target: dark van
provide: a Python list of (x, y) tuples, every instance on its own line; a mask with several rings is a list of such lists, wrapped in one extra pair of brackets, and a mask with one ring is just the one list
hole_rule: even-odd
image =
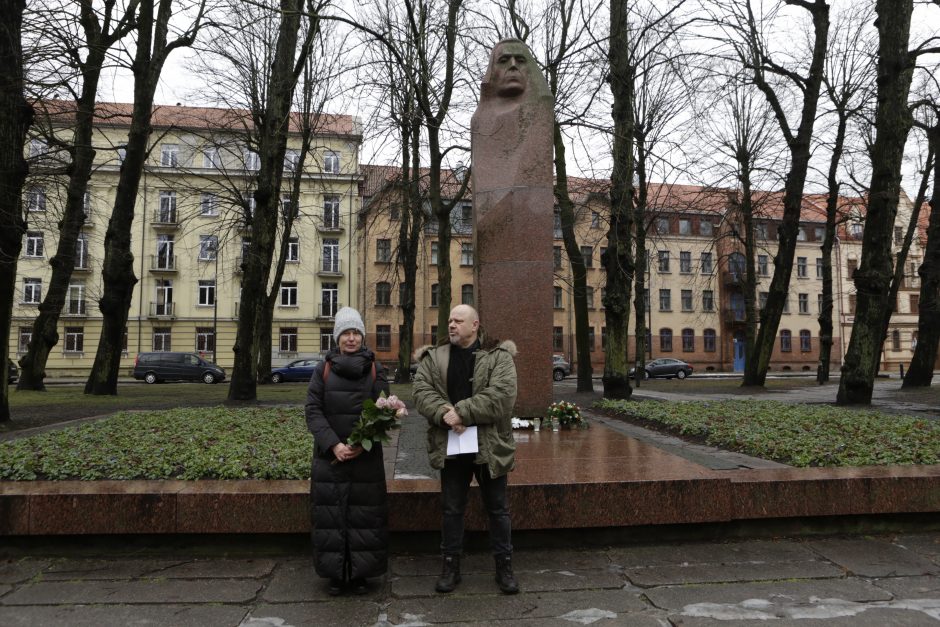
[(151, 352), (147, 353), (139, 353), (136, 360), (133, 375), (135, 379), (142, 380), (149, 384), (172, 380), (195, 381), (202, 381), (208, 384), (219, 382), (225, 380), (225, 371), (220, 367), (203, 359), (195, 353), (167, 352)]

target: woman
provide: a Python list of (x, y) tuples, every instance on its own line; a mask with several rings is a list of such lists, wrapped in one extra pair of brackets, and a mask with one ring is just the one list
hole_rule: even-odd
[(311, 490), (313, 509), (315, 568), (318, 575), (329, 579), (329, 594), (336, 596), (348, 590), (360, 595), (367, 591), (366, 578), (382, 576), (387, 571), (387, 549), (388, 543), (386, 485), (382, 447), (377, 445), (369, 452), (358, 446), (348, 446), (345, 442), (361, 415), (365, 398), (377, 399), (382, 391), (388, 393), (389, 387), (384, 369), (371, 351), (363, 346), (365, 330), (361, 315), (354, 309), (345, 306), (336, 313), (333, 335), (337, 345), (315, 369), (309, 385), (305, 410), (307, 426), (314, 438)]

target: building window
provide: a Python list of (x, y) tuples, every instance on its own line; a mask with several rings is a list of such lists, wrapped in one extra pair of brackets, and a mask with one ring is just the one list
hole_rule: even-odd
[(687, 251), (680, 251), (680, 273), (691, 273), (691, 252)]
[(474, 262), (473, 259), (473, 243), (461, 243), (460, 266), (472, 266)]
[(712, 236), (714, 231), (714, 226), (712, 222), (708, 221), (700, 221), (699, 226), (699, 234), (702, 236)]
[(601, 220), (600, 213), (596, 211), (591, 211), (591, 228), (598, 229), (596, 228), (601, 228)]
[(704, 330), (703, 335), (703, 348), (705, 352), (716, 352), (716, 334), (715, 330), (710, 328)]
[(463, 284), (461, 287), (461, 303), (467, 305), (474, 306), (474, 286), (471, 284)]
[(291, 198), (290, 194), (281, 195), (281, 199), (280, 206), (283, 219), (288, 222), (292, 222), (295, 217), (292, 212), (292, 207)]
[(800, 331), (800, 348), (801, 352), (811, 352), (811, 332), (805, 329)]
[(690, 219), (680, 218), (679, 221), (679, 235), (691, 235), (692, 231), (692, 224)]
[(562, 234), (560, 208), (557, 206), (555, 206), (553, 212), (553, 239), (562, 239)]
[(86, 302), (84, 298), (85, 287), (84, 283), (79, 282), (70, 284), (67, 291), (66, 313), (72, 315), (86, 315)]
[(215, 305), (216, 299), (216, 280), (198, 280), (198, 304), (202, 306), (211, 306)]
[(218, 169), (222, 167), (220, 152), (217, 148), (208, 148), (203, 151), (203, 167), (209, 169)]
[(42, 232), (34, 231), (28, 231), (26, 238), (25, 256), (38, 258), (43, 257), (44, 251), (44, 236)]
[(891, 350), (896, 351), (901, 351), (901, 339), (899, 330), (896, 329), (891, 331)]
[(244, 166), (246, 170), (255, 171), (260, 169), (260, 157), (258, 153), (247, 149), (243, 154)]
[(92, 196), (90, 191), (86, 190), (83, 195), (83, 199), (82, 206), (84, 215), (85, 214), (86, 218), (90, 215), (92, 207), (91, 204), (91, 200)]
[(857, 295), (852, 293), (849, 297), (849, 304), (848, 306), (850, 314), (854, 314), (856, 309), (856, 305)]
[(554, 309), (563, 309), (563, 291), (562, 287), (558, 286), (553, 286), (553, 305)]
[(564, 339), (563, 328), (559, 326), (554, 326), (552, 334), (552, 350), (555, 352), (563, 352)]
[(586, 287), (586, 293), (585, 291), (586, 299), (586, 305), (587, 309), (594, 309), (594, 288), (590, 287)]
[(672, 330), (668, 328), (662, 328), (659, 333), (660, 343), (660, 352), (672, 352), (672, 336), (673, 338)]
[(28, 351), (28, 345), (31, 340), (32, 332), (32, 327), (20, 327), (19, 330), (18, 353), (24, 353)]
[(320, 349), (323, 353), (336, 347), (336, 343), (332, 333), (333, 329), (329, 327), (320, 327)]
[(200, 235), (199, 261), (211, 261), (217, 259), (218, 241), (218, 237), (214, 235)]
[(296, 353), (298, 350), (298, 329), (295, 327), (283, 327), (279, 329), (279, 351), (283, 353)]
[(215, 353), (215, 333), (213, 327), (196, 327), (196, 351), (202, 353)]
[(588, 268), (593, 267), (593, 250), (591, 246), (581, 246), (580, 249), (584, 264)]
[(216, 195), (211, 193), (204, 192), (201, 194), (200, 209), (200, 214), (203, 216), (218, 216), (218, 199)]
[(76, 240), (74, 268), (88, 270), (89, 268), (88, 239), (84, 233), (80, 233)]
[(430, 265), (434, 266), (439, 265), (439, 243), (435, 241), (430, 243)]
[(659, 289), (659, 311), (671, 311), (671, 289)]
[(804, 293), (798, 293), (798, 308), (800, 314), (809, 314), (808, 298), (808, 294)]
[(607, 346), (607, 335), (606, 326), (602, 326), (601, 329), (601, 346), (602, 350), (606, 350)]
[(376, 349), (382, 351), (391, 351), (391, 325), (376, 325)]
[(894, 244), (899, 245), (903, 244), (904, 236), (904, 232), (903, 227), (895, 226), (894, 229)]
[(769, 260), (767, 255), (760, 254), (757, 258), (757, 271), (760, 276), (768, 276), (769, 272)]
[(695, 352), (695, 339), (694, 330), (689, 328), (682, 329), (682, 348), (683, 352)]
[(561, 268), (562, 262), (562, 251), (560, 246), (553, 246), (553, 268), (557, 270)]
[(823, 259), (820, 257), (815, 259), (816, 273), (816, 279), (823, 279)]
[(326, 151), (324, 154), (324, 172), (334, 174), (338, 174), (340, 171), (340, 159), (339, 154), (333, 151)]
[(791, 331), (787, 330), (780, 330), (780, 348), (782, 352), (792, 352), (792, 336)]
[(340, 218), (340, 195), (324, 195), (324, 209), (323, 224), (324, 228), (332, 230), (337, 230), (341, 227)]
[(825, 234), (825, 227), (814, 227), (814, 236), (816, 241), (823, 241)]
[(323, 283), (321, 287), (321, 296), (320, 313), (321, 317), (333, 318), (339, 308), (338, 298), (339, 292), (338, 283), (330, 282), (328, 283)]
[(658, 265), (658, 271), (661, 273), (666, 273), (670, 272), (670, 255), (669, 251), (657, 251)]
[(755, 225), (755, 237), (761, 240), (765, 240), (769, 239), (769, 229), (767, 223), (759, 223)]
[(436, 283), (431, 285), (431, 290), (430, 307), (438, 307), (439, 305), (440, 293), (439, 284)]
[(242, 196), (243, 204), (242, 202), (242, 207), (245, 213), (245, 219), (246, 223), (250, 223), (251, 219), (255, 213), (257, 202), (253, 192), (249, 192)]
[(299, 238), (295, 236), (289, 238), (287, 246), (286, 257), (286, 262), (299, 262), (299, 253), (300, 249), (299, 244)]
[(177, 221), (176, 208), (177, 210), (177, 197), (175, 191), (164, 190), (159, 193), (159, 211), (157, 219), (157, 223), (170, 224), (175, 224)]
[(174, 304), (173, 301), (173, 287), (172, 280), (156, 280), (156, 301), (154, 304), (154, 314), (160, 316), (173, 315)]
[(797, 274), (798, 278), (807, 278), (808, 274), (807, 259), (806, 257), (797, 257)]
[(83, 346), (84, 334), (83, 327), (65, 327), (65, 338), (64, 351), (68, 353), (79, 353), (83, 352)]
[(152, 344), (152, 350), (158, 352), (164, 352), (171, 351), (171, 329), (168, 327), (156, 327), (153, 329)]
[(296, 150), (290, 149), (285, 150), (284, 163), (284, 167), (285, 171), (289, 172), (293, 172), (297, 169), (299, 162), (299, 154)]
[(919, 295), (910, 295), (909, 297), (910, 313), (915, 314), (919, 314)]
[(375, 302), (376, 306), (391, 306), (391, 284), (385, 281), (376, 283), (376, 291)]
[(681, 292), (681, 302), (682, 310), (687, 312), (693, 310), (693, 299), (692, 290), (682, 289)]
[(797, 240), (798, 241), (807, 241), (807, 232), (805, 227), (798, 227)]
[(42, 294), (42, 280), (38, 278), (24, 278), (24, 289), (23, 304), (38, 304), (41, 302)]
[(708, 275), (712, 273), (713, 269), (712, 252), (702, 252), (700, 261), (701, 267), (701, 274)]
[(179, 163), (179, 146), (175, 144), (162, 144), (161, 149), (161, 166), (168, 167), (178, 167)]
[(42, 212), (46, 211), (46, 198), (45, 189), (42, 187), (32, 187), (27, 192), (27, 210), (30, 212)]
[(655, 223), (656, 229), (657, 234), (669, 234), (669, 218), (661, 217), (656, 219)]
[(391, 262), (391, 239), (378, 239), (376, 249), (376, 261), (380, 263), (387, 263)]
[(703, 311), (714, 311), (714, 290), (703, 290), (702, 299), (702, 303)]
[(769, 299), (769, 292), (758, 292), (758, 310), (762, 310), (766, 308), (768, 297)]
[(282, 282), (280, 289), (280, 305), (284, 307), (296, 307), (298, 304), (298, 287), (296, 282)]
[(340, 248), (339, 239), (335, 238), (324, 238), (322, 248), (322, 271), (335, 274), (341, 272)]

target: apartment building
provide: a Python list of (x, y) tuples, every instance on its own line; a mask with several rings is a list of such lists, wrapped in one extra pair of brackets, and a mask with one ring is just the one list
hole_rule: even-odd
[[(129, 315), (122, 366), (131, 369), (138, 351), (198, 351), (223, 366), (231, 366), (241, 288), (242, 260), (251, 238), (252, 182), (260, 162), (242, 129), (251, 122), (246, 111), (162, 105), (154, 110), (151, 152), (139, 187), (132, 246), (138, 283)], [(358, 155), (362, 132), (357, 121), (349, 116), (322, 115), (300, 181), (298, 216), (289, 241), (287, 263), (274, 312), (271, 350), (275, 361), (321, 352), (330, 346), (334, 314), (343, 304), (357, 305), (355, 287), (359, 283), (356, 244), (352, 232), (360, 208)], [(60, 341), (48, 360), (47, 373), (86, 375), (94, 360), (102, 320), (96, 304), (102, 290), (101, 268), (105, 235), (118, 180), (130, 120), (131, 104), (100, 103), (94, 141), (96, 152), (94, 169), (85, 199), (86, 220), (79, 242), (68, 298), (59, 323)], [(28, 149), (33, 172), (23, 192), (29, 228), (17, 268), (21, 289), (14, 305), (10, 353), (23, 354), (31, 337), (31, 327), (51, 273), (48, 260), (54, 254), (66, 186), (61, 156), (38, 131)], [(290, 130), (281, 202), (285, 213), (290, 201), (291, 177), (300, 153), (299, 127), (293, 119)], [(67, 105), (58, 107), (65, 110), (51, 125), (52, 132), (68, 141), (70, 131)]]
[[(745, 259), (741, 227), (732, 190), (676, 185), (653, 185), (649, 191), (645, 276), (650, 296), (646, 309), (648, 360), (666, 355), (692, 362), (698, 371), (743, 371), (745, 355)], [(397, 360), (402, 274), (396, 260), (402, 202), (397, 169), (364, 166), (366, 178), (360, 228), (360, 293), (368, 333), (375, 333), (374, 346), (380, 359), (392, 363)], [(819, 360), (819, 315), (822, 308), (822, 241), (825, 230), (825, 198), (809, 195), (804, 200), (789, 292), (770, 365), (771, 371), (815, 371)], [(587, 270), (589, 338), (594, 371), (603, 369), (606, 331), (603, 301), (606, 276), (600, 260), (606, 246), (609, 212), (606, 181), (570, 178), (568, 187), (575, 206), (575, 233)], [(856, 200), (843, 199), (843, 212), (850, 217), (840, 226), (833, 254), (834, 334), (830, 368), (837, 371), (848, 345), (853, 321), (855, 287), (850, 278), (860, 256), (864, 207)], [(916, 269), (922, 259), (923, 227), (909, 254), (908, 269), (886, 345), (882, 367), (891, 369), (910, 360), (916, 338)], [(562, 240), (560, 215), (555, 211), (552, 349), (575, 362), (573, 285), (567, 252)], [(436, 330), (438, 301), (437, 248), (434, 224), (427, 225), (422, 233), (417, 274), (415, 345), (430, 342)], [(782, 194), (767, 193), (755, 205), (756, 308), (758, 312), (767, 300), (774, 269), (778, 227), (782, 216)], [(472, 203), (468, 194), (450, 215), (455, 238), (451, 251), (453, 303), (473, 303)], [(902, 196), (895, 239), (898, 246), (911, 210), (910, 200)], [(460, 179), (452, 173), (445, 186), (445, 197), (458, 191)], [(628, 357), (634, 359), (632, 338)]]

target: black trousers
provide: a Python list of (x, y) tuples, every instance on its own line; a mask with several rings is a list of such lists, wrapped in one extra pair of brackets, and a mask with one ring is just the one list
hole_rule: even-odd
[(510, 514), (506, 498), (507, 490), (507, 475), (492, 479), (486, 464), (474, 464), (475, 454), (463, 454), (447, 458), (441, 473), (443, 518), (441, 551), (445, 555), (458, 555), (462, 552), (463, 544), (465, 514), (471, 480), (475, 476), (480, 487), (483, 503), (488, 515), (491, 546), (494, 556), (512, 555)]

